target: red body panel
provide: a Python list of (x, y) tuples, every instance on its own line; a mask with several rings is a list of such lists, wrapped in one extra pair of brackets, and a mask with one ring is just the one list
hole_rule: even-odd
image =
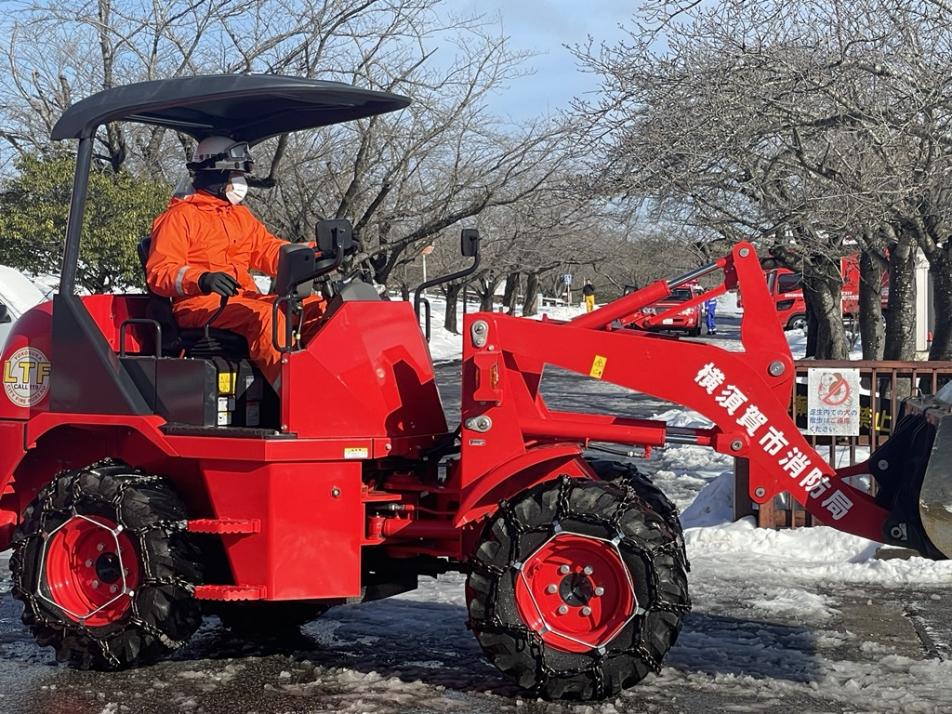
[(282, 388), (284, 395), (293, 393), (296, 397), (283, 399), (283, 423), (289, 431), (301, 437), (348, 437), (382, 440), (383, 452), (393, 452), (399, 442), (404, 453), (415, 455), (421, 445), (430, 446), (434, 437), (446, 432), (447, 427), (435, 381), (428, 349), (409, 302), (345, 302), (303, 350), (289, 354), (283, 369)]
[(222, 535), (236, 583), (263, 587), (263, 598), (274, 600), (357, 597), (360, 593), (360, 559), (364, 517), (361, 495), (361, 468), (358, 462), (298, 463), (271, 462), (249, 469), (240, 462), (208, 463), (203, 466), (202, 474), (207, 485), (213, 515), (261, 521), (260, 533), (245, 535)]

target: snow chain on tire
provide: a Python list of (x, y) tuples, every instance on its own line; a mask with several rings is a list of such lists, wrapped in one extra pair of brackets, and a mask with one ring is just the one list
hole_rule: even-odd
[[(520, 685), (548, 698), (592, 700), (611, 696), (660, 670), (663, 657), (676, 641), (684, 614), (691, 610), (687, 587), (687, 565), (676, 508), (643, 476), (602, 481), (585, 481), (562, 475), (558, 480), (541, 484), (510, 502), (502, 501), (497, 515), (488, 523), (482, 541), (477, 550), (467, 582), (468, 621), (489, 660)], [(604, 646), (582, 653), (563, 651), (548, 644), (522, 620), (514, 603), (517, 573), (528, 557), (557, 533), (575, 533), (608, 540), (619, 538), (617, 546), (632, 578), (643, 613), (633, 618)], [(625, 476), (624, 466), (613, 464)]]
[[(13, 582), (12, 595), (24, 604), (23, 622), (30, 627), (38, 644), (55, 647), (58, 658), (80, 668), (117, 669), (146, 663), (183, 645), (201, 624), (201, 607), (193, 597), (194, 583), (201, 582), (201, 566), (198, 553), (185, 531), (186, 515), (182, 504), (165, 478), (147, 474), (113, 460), (104, 460), (89, 467), (60, 473), (31, 502), (16, 533), (10, 563)], [(141, 577), (124, 617), (96, 628), (70, 617), (49, 598), (40, 597), (41, 565), (48, 535), (71, 518), (89, 515), (106, 517), (118, 524), (134, 545)]]

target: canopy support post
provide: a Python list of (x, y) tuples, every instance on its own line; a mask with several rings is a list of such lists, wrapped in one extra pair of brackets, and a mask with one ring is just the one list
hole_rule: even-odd
[(77, 268), (79, 259), (81, 232), (93, 151), (93, 136), (88, 136), (80, 139), (77, 153), (70, 207), (67, 223), (65, 245), (62, 264), (59, 293), (65, 295), (74, 293)]

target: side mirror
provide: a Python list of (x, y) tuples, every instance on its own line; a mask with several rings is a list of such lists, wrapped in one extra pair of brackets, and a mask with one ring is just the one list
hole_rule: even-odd
[(316, 226), (316, 237), (318, 246), (322, 253), (336, 252), (338, 249), (345, 252), (351, 249), (354, 245), (353, 236), (353, 229), (351, 223), (345, 219), (319, 221)]
[(476, 229), (461, 229), (461, 255), (465, 257), (473, 257), (479, 254), (479, 231)]
[(0, 324), (4, 324), (12, 322), (12, 319), (9, 313), (9, 310), (7, 305), (3, 303), (0, 303)]

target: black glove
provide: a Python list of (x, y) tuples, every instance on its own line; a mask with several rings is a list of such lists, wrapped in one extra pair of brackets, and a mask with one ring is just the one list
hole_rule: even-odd
[(224, 297), (230, 297), (236, 295), (240, 287), (238, 282), (232, 275), (222, 272), (205, 272), (198, 278), (198, 286), (204, 294), (215, 293)]

